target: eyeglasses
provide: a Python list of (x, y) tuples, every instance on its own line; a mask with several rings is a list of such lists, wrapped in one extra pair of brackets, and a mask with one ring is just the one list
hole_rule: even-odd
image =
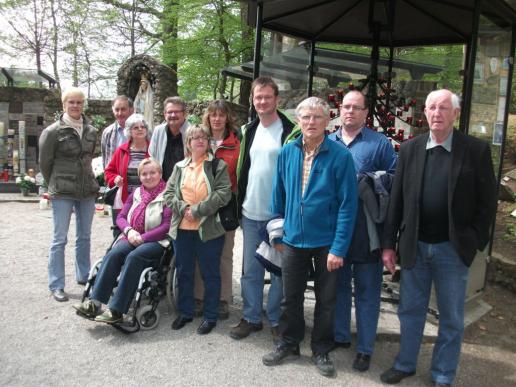
[(300, 117), (300, 120), (304, 122), (308, 122), (313, 119), (315, 121), (320, 121), (324, 120), (325, 117), (320, 115), (304, 115)]
[(191, 140), (202, 141), (207, 141), (208, 139), (207, 137), (203, 136), (198, 136), (194, 137), (191, 137)]
[(343, 105), (340, 107), (344, 110), (349, 111), (357, 111), (364, 110), (367, 108), (355, 105)]

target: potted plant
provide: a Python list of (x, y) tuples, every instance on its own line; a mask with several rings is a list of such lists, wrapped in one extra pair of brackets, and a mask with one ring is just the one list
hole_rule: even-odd
[(17, 177), (15, 181), (18, 186), (20, 187), (22, 195), (24, 196), (28, 196), (30, 191), (31, 191), (35, 190), (36, 186), (36, 179), (28, 175), (22, 173), (21, 175)]

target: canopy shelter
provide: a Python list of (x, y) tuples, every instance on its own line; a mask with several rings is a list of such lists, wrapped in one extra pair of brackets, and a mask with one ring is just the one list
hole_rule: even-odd
[[(31, 69), (11, 68), (0, 67), (0, 84), (10, 87), (41, 87), (45, 84), (48, 84), (48, 88), (55, 88), (56, 84), (56, 80), (46, 73), (44, 71)], [(2, 82), (1, 78), (5, 78)]]
[[(336, 87), (340, 83), (347, 83), (356, 75), (366, 76), (370, 73), (371, 59), (369, 55), (321, 48), (315, 48), (315, 55), (317, 62), (312, 75), (325, 79), (330, 87)], [(272, 76), (289, 82), (293, 85), (306, 82), (306, 59), (309, 54), (309, 47), (302, 46), (264, 58), (261, 63), (260, 70), (261, 75)], [(395, 60), (392, 65), (395, 70), (407, 71), (412, 79), (420, 79), (425, 74), (436, 74), (444, 69), (438, 66), (422, 64), (404, 60)], [(237, 66), (228, 67), (222, 70), (223, 74), (238, 78), (253, 81), (254, 62), (250, 61)], [(386, 71), (389, 65), (389, 61), (385, 59), (380, 59), (377, 64)]]
[[(367, 45), (371, 47), (370, 69), (365, 85), (371, 105), (369, 111), (374, 113), (378, 109), (391, 115), (389, 100), (394, 48), (398, 47), (449, 44), (461, 44), (465, 46), (463, 68), (460, 73), (463, 78), (461, 115), (459, 129), (491, 142), (495, 167), (498, 171), (498, 182), (500, 182), (506, 136), (514, 62), (516, 22), (516, 0), (247, 0), (248, 6), (249, 24), (256, 28), (253, 74), (254, 79), (261, 74), (261, 61), (262, 29), (284, 34), (304, 40), (310, 47), (307, 70), (307, 94), (311, 96), (315, 69), (316, 43), (321, 42)], [(471, 268), (468, 295), (479, 294), (485, 282), (486, 255), (491, 253), (490, 248), (482, 254), (484, 259), (476, 259), (473, 265), (480, 265), (484, 268)], [(385, 85), (378, 72), (380, 46), (390, 49), (388, 78)], [(385, 102), (383, 106), (378, 104), (379, 93)]]

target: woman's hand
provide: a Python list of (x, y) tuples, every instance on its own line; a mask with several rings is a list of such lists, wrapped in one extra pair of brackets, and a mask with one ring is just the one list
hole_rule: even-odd
[(123, 186), (123, 182), (124, 180), (122, 176), (118, 175), (117, 175), (114, 180), (114, 184), (119, 187), (122, 187)]
[(140, 233), (133, 229), (132, 229), (128, 232), (127, 237), (127, 238), (130, 244), (136, 247), (142, 244), (143, 242), (143, 240)]
[(195, 221), (195, 217), (194, 217), (190, 208), (191, 207), (187, 207), (184, 212), (184, 218), (187, 220), (192, 222)]

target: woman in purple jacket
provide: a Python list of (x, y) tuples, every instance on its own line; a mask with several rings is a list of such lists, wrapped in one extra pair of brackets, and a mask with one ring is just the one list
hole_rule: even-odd
[[(166, 184), (161, 178), (162, 174), (161, 166), (154, 160), (146, 157), (138, 166), (138, 174), (142, 185), (129, 196), (117, 218), (117, 225), (123, 232), (103, 260), (95, 281), (90, 300), (73, 306), (82, 317), (93, 318), (97, 321), (111, 324), (119, 322), (123, 319), (123, 314), (127, 312), (136, 290), (141, 273), (146, 268), (157, 264), (169, 242), (166, 237), (170, 227), (172, 212), (165, 204), (163, 194)], [(101, 303), (108, 305), (105, 312), (101, 314)], [(110, 300), (118, 276), (120, 277), (117, 288)]]

